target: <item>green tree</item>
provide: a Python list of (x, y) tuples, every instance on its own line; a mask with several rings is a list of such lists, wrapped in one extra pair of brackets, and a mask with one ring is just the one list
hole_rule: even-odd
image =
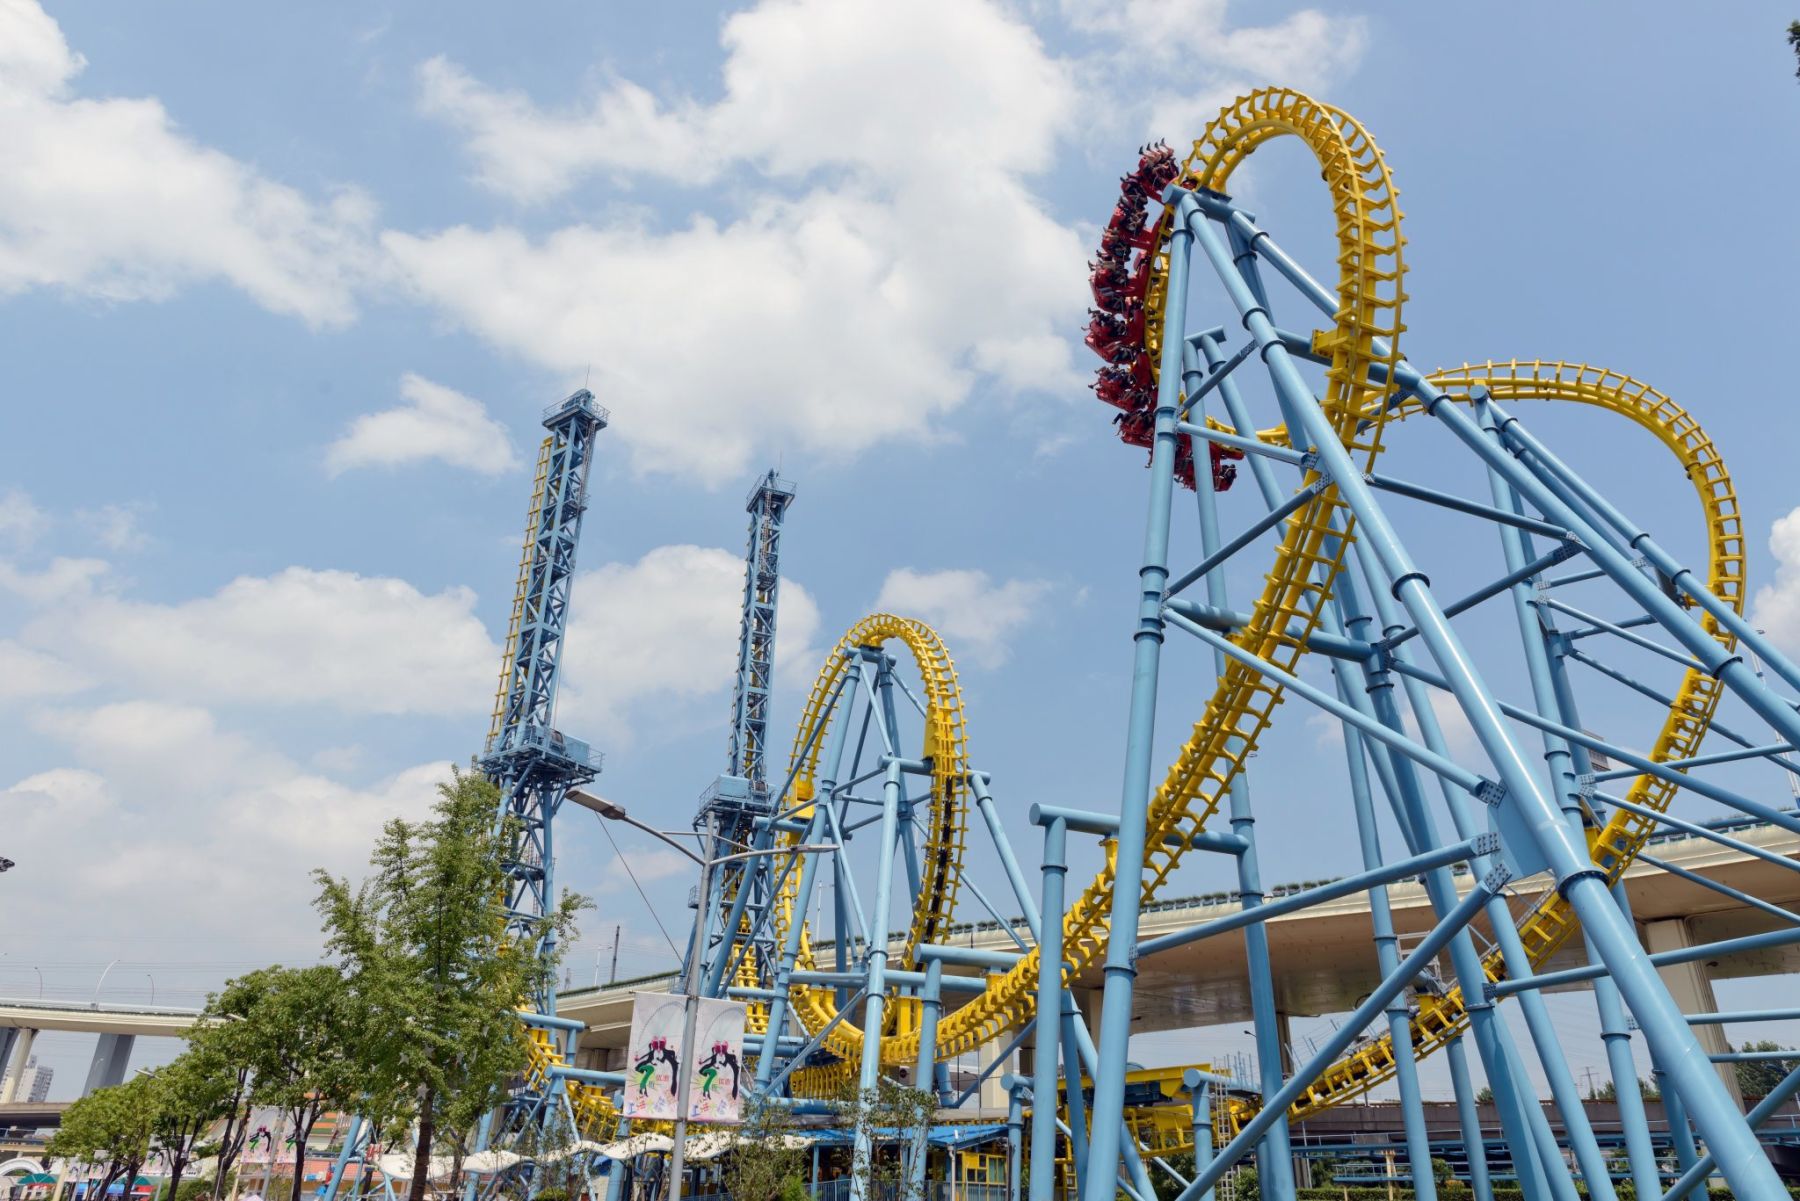
[(481, 777), (459, 773), (441, 787), (433, 818), (421, 823), (390, 821), (371, 853), (371, 873), (358, 885), (317, 871), (327, 947), (340, 964), (370, 1038), (361, 1046), (361, 1088), (357, 1110), (390, 1133), (419, 1122), (410, 1201), (422, 1201), (428, 1185), (429, 1156), (441, 1144), (452, 1156), (457, 1175), (480, 1119), (505, 1099), (510, 1081), (528, 1065), (528, 1044), (516, 1011), (554, 978), (557, 956), (540, 958), (529, 949), (549, 934), (557, 947), (565, 942), (586, 899), (569, 893), (528, 931), (508, 933), (502, 907), (509, 883), (504, 863), (516, 826), (494, 827), (500, 796), (497, 787)]
[[(1602, 1102), (1612, 1102), (1617, 1100), (1617, 1087), (1615, 1081), (1608, 1080), (1603, 1086), (1589, 1089), (1586, 1100)], [(1640, 1095), (1644, 1101), (1652, 1101), (1660, 1099), (1660, 1093), (1654, 1084), (1648, 1079), (1639, 1076), (1637, 1083)]]
[[(153, 1129), (154, 1149), (167, 1165), (167, 1196), (178, 1198), (183, 1176), (195, 1159), (219, 1155), (218, 1146), (202, 1143), (217, 1122), (230, 1122), (240, 1110), (248, 1112), (243, 1102), (247, 1074), (202, 1043), (201, 1048), (191, 1048), (153, 1074), (155, 1114)], [(225, 1177), (229, 1164), (219, 1163), (219, 1180)]]
[[(1765, 1098), (1796, 1066), (1800, 1066), (1800, 1053), (1789, 1059), (1775, 1059), (1736, 1063), (1734, 1066), (1740, 1090), (1746, 1098)], [(1765, 1040), (1744, 1044), (1739, 1050), (1745, 1052), (1780, 1052), (1794, 1049), (1772, 1041)]]
[(858, 1139), (867, 1138), (872, 1152), (867, 1160), (852, 1162), (852, 1177), (862, 1181), (864, 1194), (901, 1201), (921, 1201), (917, 1190), (909, 1188), (907, 1160), (912, 1151), (914, 1131), (929, 1126), (936, 1112), (937, 1098), (932, 1091), (910, 1088), (882, 1076), (875, 1087), (840, 1103), (840, 1107)]
[(250, 1100), (285, 1112), (294, 1144), (294, 1167), (290, 1188), (291, 1201), (300, 1201), (307, 1143), (314, 1126), (325, 1112), (348, 1108), (358, 1098), (363, 1048), (370, 1039), (364, 1014), (359, 1011), (344, 976), (335, 967), (324, 965), (302, 968), (268, 967), (229, 982), (216, 1001), (221, 1011), (243, 1015), (234, 1048), (251, 1075)]
[(127, 1192), (150, 1156), (157, 1117), (158, 1097), (154, 1080), (146, 1075), (139, 1075), (121, 1085), (101, 1089), (72, 1103), (45, 1149), (47, 1156), (68, 1159), (102, 1172), (97, 1192), (89, 1194), (103, 1199), (114, 1183), (124, 1179)]
[(726, 1191), (734, 1198), (780, 1198), (789, 1181), (803, 1182), (807, 1155), (804, 1143), (789, 1140), (799, 1127), (790, 1109), (764, 1101), (751, 1101), (744, 1115), (744, 1121), (723, 1172)]
[[(1790, 22), (1787, 31), (1787, 40), (1796, 55), (1797, 63), (1800, 63), (1800, 20)], [(1796, 77), (1800, 79), (1800, 65), (1796, 66)]]
[[(248, 1030), (244, 1020), (248, 1014), (226, 1010), (223, 993), (209, 996), (205, 1020), (192, 1027), (187, 1037), (188, 1049), (175, 1063), (187, 1062), (183, 1086), (194, 1104), (209, 1107), (218, 1126), (217, 1138), (205, 1147), (200, 1157), (215, 1160), (214, 1176), (209, 1189), (215, 1201), (224, 1199), (248, 1134), (251, 1111), (251, 1066), (242, 1044)], [(243, 989), (231, 995), (235, 1002), (247, 1001), (251, 993)]]

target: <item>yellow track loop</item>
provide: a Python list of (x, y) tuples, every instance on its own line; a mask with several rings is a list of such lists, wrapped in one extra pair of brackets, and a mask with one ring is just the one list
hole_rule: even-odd
[[(1395, 190), (1379, 150), (1361, 126), (1343, 112), (1289, 90), (1264, 90), (1243, 98), (1224, 110), (1201, 139), (1183, 168), (1182, 184), (1224, 191), (1235, 166), (1258, 145), (1277, 136), (1297, 136), (1313, 151), (1320, 164), (1337, 222), (1340, 268), (1339, 309), (1334, 326), (1317, 340), (1331, 357), (1324, 411), (1344, 445), (1368, 466), (1380, 449), (1381, 422), (1358, 425), (1363, 412), (1380, 412), (1380, 391), (1369, 386), (1370, 369), (1396, 364), (1401, 321), (1402, 244)], [(1282, 693), (1250, 669), (1232, 661), (1185, 747), (1150, 803), (1147, 862), (1139, 887), (1146, 899), (1154, 895), (1214, 811), (1270, 721)], [(1266, 660), (1292, 670), (1317, 624), (1344, 554), (1324, 549), (1333, 517), (1348, 532), (1352, 519), (1330, 487), (1291, 517), (1265, 585), (1239, 641)], [(1033, 1014), (1038, 961), (1035, 949), (973, 1001), (946, 1015), (939, 1025), (938, 1058), (968, 1052), (1025, 1022)], [(1105, 946), (1115, 872), (1110, 863), (1064, 916), (1066, 979), (1070, 980), (1098, 958)], [(1146, 340), (1156, 361), (1166, 286), (1166, 251), (1160, 251), (1146, 304)], [(884, 1042), (883, 1062), (909, 1062), (917, 1053), (915, 1031)], [(1376, 355), (1373, 341), (1385, 338), (1390, 353)]]
[[(920, 675), (926, 712), (923, 755), (932, 768), (932, 798), (921, 866), (921, 885), (903, 955), (903, 967), (916, 970), (915, 948), (939, 941), (954, 911), (964, 851), (968, 761), (966, 727), (955, 667), (939, 634), (920, 621), (878, 613), (860, 621), (847, 632), (825, 662), (808, 698), (793, 750), (793, 805), (805, 805), (813, 799), (819, 762), (837, 705), (833, 701), (842, 678), (861, 669), (855, 650), (900, 642), (910, 651)], [(794, 1075), (795, 1091), (823, 1092), (843, 1083), (845, 1068), (859, 1060), (864, 1032), (846, 1020), (834, 1027), (823, 1044), (845, 1062), (836, 1068), (802, 1070)], [(788, 872), (774, 910), (775, 939), (779, 945), (796, 917), (803, 922), (797, 966), (810, 971), (815, 957), (803, 914), (795, 915), (798, 872)], [(790, 991), (794, 1011), (809, 1033), (816, 1032), (837, 1015), (832, 989), (796, 987)], [(882, 1040), (883, 1063), (904, 1063), (908, 1044), (917, 1052), (916, 1004), (890, 1006), (895, 1022)], [(885, 938), (885, 914), (869, 914), (871, 938)], [(786, 845), (798, 844), (803, 835), (789, 834)]]
[[(1745, 594), (1745, 562), (1740, 513), (1732, 483), (1716, 447), (1694, 419), (1665, 395), (1631, 377), (1583, 364), (1514, 360), (1461, 366), (1429, 376), (1431, 383), (1455, 401), (1467, 403), (1470, 390), (1482, 386), (1497, 400), (1537, 400), (1591, 405), (1625, 417), (1656, 436), (1676, 457), (1696, 490), (1708, 529), (1708, 588), (1741, 613)], [(1723, 693), (1717, 681), (1702, 670), (1689, 668), (1673, 700), (1649, 758), (1658, 763), (1696, 755)], [(1390, 1078), (1397, 1070), (1390, 1038), (1386, 1034), (1325, 1071), (1292, 1110), (1296, 1119), (1350, 1101)], [(1519, 919), (1519, 933), (1533, 967), (1544, 964), (1579, 926), (1568, 904), (1552, 889)], [(1656, 827), (1652, 820), (1618, 809), (1593, 840), (1594, 858), (1616, 882)], [(1467, 1019), (1460, 988), (1441, 998), (1423, 997), (1412, 1030), (1416, 1058), (1426, 1057), (1463, 1029)], [(1658, 812), (1668, 809), (1676, 785), (1646, 774), (1636, 777), (1627, 799)], [(1729, 649), (1735, 639), (1709, 615), (1702, 615), (1702, 628)], [(1507, 974), (1497, 951), (1483, 962), (1488, 979), (1499, 980)], [(1234, 1128), (1254, 1111), (1236, 1102), (1229, 1109)], [(1397, 419), (1423, 410), (1415, 398), (1396, 409)], [(1258, 434), (1269, 441), (1276, 430)]]

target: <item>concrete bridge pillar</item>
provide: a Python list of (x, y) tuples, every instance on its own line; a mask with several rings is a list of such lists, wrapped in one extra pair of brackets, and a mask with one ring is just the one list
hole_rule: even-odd
[(135, 1036), (130, 1034), (101, 1034), (99, 1038), (82, 1094), (86, 1096), (101, 1088), (112, 1087), (121, 1084), (134, 1046)]
[[(1010, 1096), (1003, 1082), (1004, 1076), (1017, 1073), (1019, 1056), (1015, 1049), (1007, 1058), (1006, 1064), (994, 1070), (981, 1084), (978, 1095), (978, 1104), (982, 1110), (1004, 1110), (1008, 1108)], [(978, 1070), (986, 1069), (1005, 1049), (1011, 1038), (1009, 1034), (982, 1045), (978, 1053)]]
[(0, 1090), (0, 1103), (10, 1103), (17, 1100), (25, 1073), (25, 1066), (30, 1058), (37, 1030), (26, 1028), (9, 1031), (10, 1056), (6, 1060), (8, 1076), (3, 1090)]
[[(1658, 972), (1683, 1014), (1717, 1012), (1717, 1004), (1711, 984), (1710, 973), (1703, 961), (1660, 966)], [(1696, 945), (1689, 922), (1684, 917), (1646, 922), (1643, 929), (1645, 948), (1652, 953), (1686, 948)], [(1692, 1027), (1699, 1043), (1710, 1054), (1720, 1054), (1732, 1050), (1721, 1026), (1709, 1024)], [(1745, 1107), (1733, 1064), (1717, 1064), (1718, 1073), (1740, 1110)]]

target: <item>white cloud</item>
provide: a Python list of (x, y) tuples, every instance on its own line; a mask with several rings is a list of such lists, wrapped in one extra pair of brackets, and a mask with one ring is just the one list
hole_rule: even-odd
[(492, 419), (479, 401), (410, 372), (401, 378), (400, 391), (408, 404), (355, 418), (343, 435), (326, 450), (326, 468), (334, 475), (356, 467), (393, 466), (431, 459), (491, 476), (513, 469), (520, 462), (504, 425)]
[(693, 874), (696, 869), (692, 860), (674, 850), (663, 848), (643, 848), (636, 844), (649, 841), (640, 835), (619, 829), (614, 836), (632, 840), (619, 847), (621, 854), (598, 867), (591, 875), (596, 882), (591, 891), (608, 894), (631, 891), (633, 877), (639, 887), (658, 881)]
[(1751, 617), (1755, 625), (1765, 630), (1770, 638), (1789, 654), (1800, 654), (1800, 506), (1772, 523), (1768, 544), (1775, 561), (1775, 569), (1772, 582), (1759, 588), (1754, 597)]
[(427, 108), (462, 128), (479, 178), (527, 200), (556, 196), (593, 171), (652, 176), (727, 190), (731, 219), (710, 215), (710, 194), (663, 222), (639, 214), (567, 227), (537, 239), (509, 227), (384, 235), (388, 255), (415, 294), (496, 345), (560, 373), (591, 365), (637, 468), (728, 481), (771, 444), (842, 458), (895, 438), (924, 438), (985, 384), (1004, 394), (1046, 389), (1076, 395), (1082, 385), (1064, 335), (1078, 327), (1085, 302), (1085, 237), (1054, 219), (1024, 179), (1048, 166), (1079, 101), (1068, 69), (1046, 53), (1032, 30), (993, 5), (944, 0), (906, 7), (820, 0), (768, 0), (724, 25), (723, 94), (716, 104), (660, 100), (622, 81), (576, 111), (546, 112), (519, 95), (492, 91), (441, 59), (421, 71)]
[(106, 549), (123, 552), (141, 550), (151, 542), (150, 536), (142, 529), (142, 520), (146, 506), (139, 504), (105, 504), (95, 508), (78, 510), (75, 519)]
[(434, 799), (436, 783), (449, 777), (449, 763), (423, 764), (358, 786), (302, 769), (280, 753), (219, 728), (209, 711), (185, 706), (133, 702), (89, 709), (46, 712), (34, 723), (50, 748), (68, 756), (72, 763), (28, 776), (0, 792), (8, 817), (7, 852), (27, 886), (13, 902), (40, 946), (141, 945), (180, 930), (183, 941), (240, 951), (254, 944), (259, 958), (302, 959), (318, 950), (309, 869), (359, 872), (370, 840), (390, 816), (423, 817)]
[(353, 189), (319, 202), (261, 175), (252, 166), (186, 137), (156, 98), (83, 98), (71, 86), (86, 64), (35, 0), (0, 0), (0, 145), (6, 146), (7, 168), (0, 175), (0, 295), (50, 287), (111, 301), (166, 298), (188, 283), (221, 280), (247, 293), (263, 307), (319, 326), (343, 323), (354, 315), (353, 291), (372, 267), (373, 205)]
[(218, 701), (324, 704), (361, 713), (466, 713), (484, 709), (500, 651), (474, 613), (475, 594), (463, 587), (426, 595), (401, 579), (291, 567), (269, 577), (239, 577), (212, 595), (174, 604), (142, 602), (105, 592), (90, 592), (40, 615), (26, 626), (24, 640), (38, 647), (53, 647), (90, 671), (151, 695)]
[(902, 567), (887, 575), (875, 605), (876, 609), (919, 619), (935, 627), (944, 636), (953, 657), (967, 656), (983, 666), (997, 667), (1007, 660), (1012, 637), (1031, 622), (1038, 613), (1038, 603), (1050, 592), (1051, 583), (1041, 580), (1009, 580), (997, 587), (985, 572), (974, 570), (919, 571)]
[(0, 496), (0, 538), (17, 546), (29, 546), (45, 531), (49, 520), (24, 490), (13, 488)]
[(0, 639), (0, 701), (76, 693), (87, 687), (91, 681), (86, 674), (48, 654), (21, 645), (9, 639)]
[[(724, 718), (723, 699), (735, 681), (743, 573), (743, 558), (724, 549), (672, 544), (654, 549), (634, 563), (612, 563), (580, 575), (574, 583), (569, 632), (566, 641), (559, 723), (571, 732), (617, 741), (630, 736), (638, 710), (653, 698), (689, 701), (707, 697), (721, 698), (717, 717)], [(807, 670), (820, 653), (812, 645), (820, 624), (817, 606), (803, 587), (789, 578), (781, 583), (777, 631), (777, 672), (783, 676), (791, 663)]]
[(651, 174), (687, 182), (709, 182), (740, 161), (777, 176), (799, 177), (822, 168), (856, 167), (885, 182), (915, 181), (932, 170), (954, 172), (929, 181), (962, 192), (994, 173), (1043, 170), (1078, 101), (1069, 67), (1046, 53), (1034, 32), (997, 5), (963, 0), (925, 0), (900, 8), (870, 0), (766, 0), (724, 22), (723, 94), (715, 105), (658, 97), (630, 81), (617, 80), (584, 106), (547, 113), (520, 93), (491, 90), (445, 59), (432, 59), (419, 69), (423, 107), (460, 128), (480, 182), (522, 200), (544, 200), (568, 191), (583, 175), (597, 171)]
[(1109, 90), (1144, 97), (1135, 104), (1128, 100), (1118, 106), (1123, 115), (1141, 120), (1145, 136), (1194, 139), (1224, 104), (1254, 87), (1276, 85), (1317, 92), (1349, 74), (1361, 62), (1369, 41), (1366, 21), (1360, 17), (1337, 17), (1306, 8), (1265, 26), (1233, 26), (1228, 18), (1229, 0), (1062, 0), (1062, 12), (1077, 32), (1116, 39), (1117, 51), (1114, 56), (1097, 55), (1093, 66)]
[(38, 606), (72, 603), (91, 596), (110, 571), (108, 564), (100, 559), (58, 557), (40, 571), (34, 572), (0, 559), (0, 590)]

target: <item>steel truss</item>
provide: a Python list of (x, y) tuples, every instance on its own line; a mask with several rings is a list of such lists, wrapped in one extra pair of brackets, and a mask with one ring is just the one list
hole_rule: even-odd
[[(1760, 763), (1795, 770), (1800, 714), (1775, 687), (1800, 690), (1800, 670), (1744, 621), (1744, 550), (1735, 494), (1718, 453), (1693, 418), (1647, 384), (1586, 365), (1513, 361), (1421, 374), (1399, 354), (1404, 273), (1396, 194), (1379, 149), (1352, 117), (1289, 90), (1265, 90), (1228, 105), (1184, 161), (1153, 147), (1127, 183), (1095, 273), (1101, 399), (1120, 407), (1120, 438), (1151, 452), (1123, 786), (1117, 815), (1039, 804), (1030, 815), (1045, 841), (1034, 880), (1008, 845), (985, 774), (971, 767), (949, 653), (925, 626), (883, 614), (858, 623), (832, 653), (808, 699), (787, 777), (752, 824), (761, 845), (840, 843), (838, 855), (773, 859), (765, 916), (716, 891), (705, 990), (752, 1003), (757, 1092), (785, 1103), (869, 1087), (885, 1073), (947, 1093), (944, 1064), (975, 1052), (981, 1076), (1004, 1080), (1015, 1166), (1030, 1158), (1030, 1197), (1147, 1198), (1170, 1150), (1196, 1151), (1184, 1201), (1229, 1188), (1233, 1170), (1255, 1155), (1265, 1198), (1296, 1194), (1289, 1122), (1388, 1085), (1399, 1092), (1410, 1183), (1420, 1201), (1436, 1198), (1416, 1058), (1445, 1053), (1477, 1201), (1491, 1201), (1495, 1174), (1515, 1172), (1528, 1201), (1613, 1200), (1617, 1190), (1541, 994), (1548, 987), (1590, 982), (1623, 1120), (1626, 1170), (1638, 1196), (1679, 1197), (1717, 1167), (1741, 1198), (1784, 1195), (1754, 1132), (1779, 1100), (1740, 1113), (1695, 1029), (1788, 1014), (1682, 1015), (1656, 969), (1800, 938), (1800, 915), (1689, 872), (1695, 881), (1784, 924), (1770, 934), (1650, 956), (1639, 945), (1620, 879), (1654, 834), (1671, 829), (1797, 867), (1711, 824), (1666, 812), (1682, 792), (1792, 832), (1800, 818), (1704, 771)], [(1126, 1102), (1132, 996), (1139, 958), (1222, 935), (1245, 939), (1256, 1078), (1188, 1072), (1189, 1105), (1150, 1110)], [(1360, 872), (1272, 900), (1261, 877), (1249, 763), (1283, 699), (1298, 699), (1340, 725)], [(1707, 563), (1690, 569), (1563, 462), (1511, 409), (1526, 400), (1589, 405), (1634, 422), (1666, 446), (1694, 489), (1709, 535)], [(1352, 894), (1369, 898), (1377, 985), (1334, 1033), (1285, 1070), (1265, 923)], [(1296, 136), (1319, 158), (1338, 225), (1339, 286), (1321, 286), (1228, 196), (1231, 172), (1259, 143)], [(1150, 760), (1169, 631), (1200, 645), (1202, 676), (1219, 684), (1160, 786)], [(1233, 875), (1239, 909), (1186, 930), (1141, 940), (1139, 915), (1195, 850)], [(1471, 522), (1453, 568), (1498, 549), (1483, 583), (1440, 594), (1394, 521), (1416, 505)], [(1407, 420), (1439, 433), (1438, 455), (1461, 456), (1485, 495), (1465, 497), (1375, 469), (1391, 430)], [(1648, 755), (1586, 731), (1577, 700), (1596, 686), (1656, 702), (1663, 718)], [(1008, 882), (1017, 914), (1004, 913), (960, 876), (971, 802)], [(953, 904), (973, 894), (1017, 941), (1011, 952), (946, 946)], [(1670, 1138), (1654, 1140), (1639, 1095), (1630, 1041), (1641, 1030), (1671, 1116)], [(1436, 914), (1424, 941), (1401, 946), (1388, 889), (1418, 878)], [(1071, 835), (1105, 840), (1111, 866), (1082, 890), (1066, 886)], [(1200, 273), (1217, 277), (1235, 332), (1189, 320), (1190, 293)], [(1174, 567), (1177, 486), (1196, 485), (1194, 567)], [(1069, 987), (1093, 968), (1105, 976), (1096, 1046)], [(1452, 753), (1434, 697), (1444, 697), (1472, 730), (1483, 765)], [(1326, 315), (1325, 331), (1279, 326), (1272, 291)], [(1503, 1138), (1490, 1159), (1475, 1103), (1478, 1083), (1493, 1089)], [(1231, 595), (1253, 555), (1276, 549), (1253, 596)], [(1771, 733), (1743, 735), (1713, 720), (1727, 700)], [(1528, 1065), (1549, 1082), (1563, 1143), (1537, 1100)], [(1222, 499), (1242, 464), (1259, 511)], [(1527, 1035), (1515, 1040), (1495, 1007), (1516, 996)], [(1549, 972), (1550, 955), (1576, 946), (1592, 967)], [(1033, 1048), (1030, 1076), (1004, 1073), (1013, 1049)], [(1545, 882), (1541, 899), (1516, 914), (1508, 900)], [(1515, 676), (1524, 694), (1502, 701), (1491, 682)], [(1309, 653), (1329, 667), (1328, 684), (1300, 671)], [(911, 916), (905, 935), (885, 933), (894, 908)], [(1736, 749), (1702, 753), (1710, 729)], [(911, 657), (918, 693), (896, 671)], [(873, 863), (850, 857), (872, 837)], [(1496, 622), (1517, 638), (1499, 651)], [(1799, 1071), (1776, 1094), (1800, 1092)]]
[[(1680, 788), (1792, 830), (1795, 817), (1694, 775), (1689, 769), (1730, 760), (1782, 760), (1796, 743), (1800, 717), (1737, 650), (1749, 649), (1788, 687), (1800, 687), (1800, 672), (1743, 620), (1742, 534), (1728, 476), (1698, 424), (1657, 392), (1618, 374), (1562, 364), (1490, 364), (1424, 376), (1398, 354), (1404, 276), (1395, 191), (1374, 142), (1348, 115), (1295, 93), (1271, 89), (1229, 105), (1161, 191), (1161, 219), (1141, 245), (1138, 323), (1151, 383), (1139, 393), (1101, 393), (1126, 409), (1121, 437), (1150, 447), (1150, 493), (1123, 793), (1116, 827), (1084, 818), (1115, 841), (1119, 878), (1142, 872), (1144, 888), (1090, 890), (1064, 924), (1080, 929), (1083, 901), (1109, 901), (1099, 1061), (1124, 1064), (1138, 956), (1235, 930), (1247, 932), (1261, 1097), (1228, 1104), (1225, 1145), (1204, 1151), (1182, 1201), (1205, 1195), (1254, 1151), (1265, 1196), (1294, 1195), (1287, 1122), (1392, 1080), (1399, 1090), (1415, 1194), (1435, 1197), (1414, 1057), (1446, 1047), (1478, 1195), (1491, 1195), (1463, 1042), (1471, 1039), (1499, 1108), (1507, 1152), (1527, 1198), (1613, 1197), (1613, 1181), (1541, 995), (1547, 986), (1591, 980), (1624, 1118), (1630, 1173), (1639, 1195), (1666, 1195), (1639, 1096), (1626, 1012), (1643, 1032), (1676, 1122), (1696, 1129), (1737, 1195), (1778, 1198), (1784, 1190), (1715, 1067), (1654, 970), (1662, 962), (1640, 946), (1618, 882)], [(1364, 873), (1267, 905), (1260, 894), (1246, 763), (1282, 698), (1295, 696), (1341, 722)], [(1708, 516), (1712, 557), (1703, 572), (1687, 568), (1560, 460), (1504, 405), (1519, 399), (1569, 400), (1610, 409), (1653, 431), (1681, 460)], [(1370, 898), (1381, 984), (1307, 1061), (1284, 1073), (1261, 928), (1266, 919), (1358, 890)], [(1296, 135), (1318, 155), (1339, 221), (1341, 283), (1335, 292), (1314, 281), (1224, 191), (1233, 168), (1263, 140)], [(1602, 634), (1683, 668), (1653, 754), (1638, 756), (1582, 729), (1569, 667), (1577, 640)], [(1441, 597), (1389, 517), (1394, 498), (1443, 506), (1491, 525), (1502, 556), (1492, 581), (1461, 597)], [(1150, 759), (1165, 638), (1172, 628), (1203, 644), (1221, 683), (1168, 781), (1153, 792)], [(1193, 847), (1233, 857), (1243, 912), (1175, 935), (1139, 941), (1139, 907)], [(1180, 471), (1212, 446), (1245, 457), (1268, 514), (1231, 538), (1222, 534), (1219, 473), (1196, 489), (1201, 562), (1179, 576), (1170, 570), (1173, 501)], [(1479, 502), (1374, 473), (1391, 422), (1427, 415), (1488, 483)], [(1499, 701), (1479, 656), (1450, 620), (1489, 601), (1512, 609), (1530, 703)], [(1113, 1198), (1123, 1152), (1124, 1073), (1097, 1075), (1081, 1196)], [(1401, 958), (1385, 889), (1420, 875), (1440, 920), (1425, 941)], [(1722, 756), (1699, 756), (1699, 741), (1726, 695), (1771, 726), (1773, 738)], [(1190, 273), (1196, 261), (1216, 275), (1244, 343), (1234, 354), (1222, 329), (1189, 327)], [(1276, 535), (1279, 544), (1262, 592), (1248, 610), (1233, 609), (1227, 582), (1237, 557)], [(1485, 772), (1458, 764), (1447, 746), (1432, 694), (1449, 696), (1479, 742)], [(1299, 336), (1275, 324), (1272, 279), (1319, 308), (1334, 328)], [(1565, 1161), (1523, 1069), (1529, 1053), (1549, 1083), (1574, 1163)], [(1595, 753), (1630, 765), (1634, 796), (1611, 800), (1596, 791)], [(1517, 921), (1504, 900), (1509, 883), (1548, 874), (1546, 897)], [(1608, 621), (1555, 598), (1551, 589), (1583, 585), (1628, 616)], [(1595, 967), (1542, 975), (1537, 966), (1578, 934)], [(1518, 1047), (1493, 1012), (1497, 1000), (1518, 997), (1530, 1047)], [(1394, 861), (1381, 848), (1376, 798), (1385, 799), (1407, 855)], [(1260, 373), (1279, 423), (1258, 431), (1247, 389)], [(1194, 834), (1223, 808), (1237, 843), (1205, 845)], [(1308, 683), (1296, 668), (1309, 651), (1328, 658), (1331, 687)], [(1440, 950), (1456, 988), (1419, 990)], [(1484, 916), (1495, 943), (1484, 955), (1467, 926)], [(1698, 1159), (1676, 1138), (1684, 1189)], [(1460, 896), (1451, 869), (1460, 860), (1477, 883)], [(1047, 1174), (1032, 1173), (1032, 1196), (1050, 1196)], [(1791, 928), (1751, 940), (1750, 946), (1797, 937)], [(1546, 573), (1574, 557), (1582, 569), (1561, 578)], [(1325, 367), (1322, 395), (1307, 378), (1310, 365)], [(1098, 337), (1112, 363), (1137, 363)], [(1440, 835), (1434, 793), (1455, 834)], [(1035, 1114), (1038, 1157), (1046, 1115)], [(1743, 949), (1715, 944), (1695, 957)]]
[[(553, 725), (560, 661), (595, 439), (608, 422), (608, 413), (585, 388), (545, 410), (543, 422), (548, 432), (541, 445), (490, 730), (476, 766), (500, 791), (495, 828), (508, 836), (504, 867), (509, 882), (504, 911), (507, 933), (547, 963), (556, 957), (555, 932), (541, 922), (557, 905), (552, 824), (569, 789), (594, 779), (603, 759), (587, 743), (562, 733)], [(540, 1149), (581, 1136), (604, 1136), (617, 1124), (610, 1092), (623, 1078), (572, 1068), (580, 1024), (557, 1017), (554, 973), (546, 973), (541, 989), (520, 1009), (530, 1052), (529, 1066), (506, 1104), (481, 1122), (474, 1150), (501, 1166), (471, 1177), (464, 1191), (469, 1201), (515, 1178), (530, 1180)], [(354, 1119), (323, 1195), (333, 1201), (351, 1162), (368, 1165), (370, 1130), (360, 1117)]]

